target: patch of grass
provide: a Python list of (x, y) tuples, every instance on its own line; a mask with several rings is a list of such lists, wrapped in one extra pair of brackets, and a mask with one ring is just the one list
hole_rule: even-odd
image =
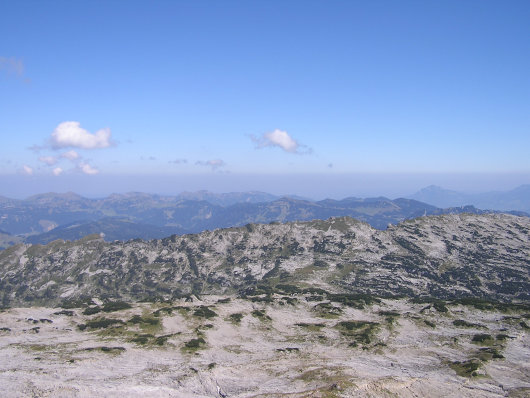
[(276, 289), (285, 294), (293, 294), (300, 293), (301, 291), (301, 289), (294, 285), (286, 284), (277, 284), (275, 287)]
[(301, 374), (296, 379), (301, 380), (307, 383), (312, 383), (317, 379), (322, 386), (313, 390), (309, 390), (305, 392), (304, 397), (336, 398), (347, 396), (355, 396), (355, 394), (347, 394), (348, 388), (354, 386), (354, 384), (349, 376), (342, 374), (342, 372), (336, 368), (330, 367), (322, 368), (324, 367), (317, 368), (311, 367), (310, 370), (304, 369), (300, 369)]
[(283, 349), (283, 348), (276, 349), (276, 351), (281, 352), (298, 352), (300, 351), (299, 348), (295, 347), (287, 347)]
[(449, 311), (447, 307), (445, 302), (431, 298), (418, 297), (418, 298), (411, 299), (413, 303), (428, 303), (429, 305), (421, 309), (420, 312), (422, 313), (426, 310), (432, 308), (441, 313), (446, 313)]
[(458, 327), (471, 328), (487, 328), (483, 325), (478, 324), (474, 323), (471, 323), (461, 319), (458, 319), (453, 321), (453, 325)]
[(85, 315), (91, 315), (96, 314), (100, 312), (101, 312), (101, 308), (98, 306), (94, 306), (96, 307), (88, 307), (82, 312), (84, 316)]
[(147, 317), (143, 317), (139, 315), (135, 315), (127, 322), (129, 323), (138, 324), (157, 325), (161, 324), (159, 319)]
[(497, 334), (496, 336), (496, 340), (501, 341), (503, 341), (509, 338), (511, 339), (514, 338), (510, 336), (505, 334)]
[(472, 343), (484, 345), (489, 345), (493, 344), (494, 340), (492, 336), (489, 334), (475, 334), (472, 339)]
[(260, 302), (271, 303), (274, 301), (272, 296), (270, 295), (266, 295), (262, 297), (261, 296), (257, 296), (247, 297), (251, 302)]
[(68, 299), (63, 301), (60, 305), (61, 308), (66, 309), (80, 308), (95, 304), (92, 300), (91, 298), (81, 298), (77, 299)]
[(291, 305), (296, 305), (296, 302), (297, 304), (299, 300), (297, 298), (293, 297), (284, 296), (280, 298), (283, 300), (278, 303), (282, 305), (286, 303), (286, 304)]
[(375, 334), (379, 326), (379, 324), (375, 322), (365, 321), (340, 321), (335, 326), (341, 333), (343, 335), (347, 337), (352, 338), (358, 343), (363, 344), (368, 344), (372, 343)]
[(86, 328), (95, 329), (102, 329), (110, 327), (108, 326), (119, 325), (123, 325), (126, 323), (125, 322), (119, 319), (103, 318), (105, 317), (96, 319), (88, 321), (86, 324), (77, 325), (80, 330), (85, 330)]
[(109, 347), (103, 346), (99, 348), (101, 351), (109, 353), (120, 353), (126, 350), (125, 349), (124, 347)]
[(399, 312), (391, 311), (378, 311), (378, 314), (382, 316), (389, 317), (396, 317), (400, 316), (400, 314)]
[[(153, 316), (158, 317), (163, 313), (165, 312), (166, 314), (171, 315), (175, 307), (163, 307), (153, 312)], [(185, 308), (187, 307), (183, 307), (181, 308)]]
[(307, 302), (316, 301), (320, 301), (324, 300), (324, 296), (320, 295), (309, 295), (311, 296), (306, 296), (305, 299)]
[(317, 332), (321, 330), (321, 328), (325, 327), (326, 325), (323, 323), (296, 323), (295, 325), (299, 327), (302, 327), (310, 331)]
[(91, 351), (98, 350), (107, 353), (120, 353), (126, 350), (125, 349), (124, 347), (112, 347), (102, 346), (100, 347), (92, 347), (86, 348), (83, 350), (87, 351)]
[(424, 323), (428, 326), (432, 328), (435, 328), (436, 327), (435, 323), (428, 320), (424, 320)]
[(208, 307), (206, 306), (200, 306), (200, 307), (196, 309), (193, 313), (194, 316), (198, 317), (207, 318), (207, 319), (212, 318), (217, 316), (217, 314)]
[(226, 298), (220, 299), (217, 301), (217, 303), (222, 304), (230, 303), (231, 299), (230, 297)]
[(362, 309), (369, 305), (376, 303), (380, 303), (382, 301), (378, 298), (367, 294), (329, 294), (328, 297), (332, 302), (336, 302), (341, 303), (347, 306), (359, 309)]
[(167, 341), (172, 335), (173, 334), (169, 334), (167, 335), (157, 336), (154, 340), (154, 344), (161, 346), (165, 344)]
[(261, 320), (262, 321), (269, 321), (273, 319), (267, 315), (265, 311), (266, 310), (253, 310), (251, 313), (251, 315)]
[(329, 302), (323, 302), (325, 303), (320, 303), (318, 304), (313, 307), (313, 311), (317, 312), (317, 316), (324, 318), (335, 318), (337, 317), (343, 312), (341, 308), (333, 305)]
[(151, 334), (140, 334), (142, 335), (138, 335), (131, 339), (130, 341), (135, 343), (144, 345), (144, 344), (148, 343), (151, 338), (153, 338), (155, 337)]
[(480, 348), (478, 355), (479, 359), (483, 361), (484, 362), (488, 361), (492, 359), (504, 359), (504, 356), (499, 352), (499, 348), (495, 347), (483, 347), (485, 348)]
[(74, 311), (70, 310), (63, 310), (53, 313), (55, 315), (61, 315), (70, 316), (70, 317), (74, 315)]
[(106, 303), (105, 303), (101, 309), (104, 312), (111, 312), (123, 310), (132, 308), (132, 307), (129, 303), (122, 301), (110, 301)]
[(460, 304), (468, 306), (472, 306), (480, 310), (497, 310), (505, 313), (507, 312), (511, 312), (528, 311), (530, 308), (530, 304), (526, 303), (503, 303), (499, 302), (491, 301), (475, 298), (461, 298), (452, 302), (455, 304)]
[(206, 345), (206, 341), (201, 337), (196, 338), (198, 339), (193, 339), (189, 341), (184, 344), (185, 349), (192, 351), (194, 351), (202, 348)]
[(478, 359), (472, 359), (470, 360), (461, 362), (457, 361), (449, 363), (449, 365), (459, 376), (464, 377), (474, 377), (478, 376), (477, 370), (481, 367), (481, 363)]
[(244, 314), (240, 313), (233, 313), (228, 316), (229, 321), (235, 324), (240, 324), (241, 321), (244, 316)]

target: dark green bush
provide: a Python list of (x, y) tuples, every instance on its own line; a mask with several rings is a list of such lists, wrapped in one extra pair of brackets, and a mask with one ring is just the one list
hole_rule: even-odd
[(112, 302), (110, 301), (106, 303), (102, 306), (102, 311), (107, 312), (112, 312), (132, 308), (132, 307), (129, 303), (122, 301), (116, 301)]
[(193, 339), (185, 343), (185, 347), (189, 349), (197, 349), (205, 345), (206, 343), (206, 341), (201, 337), (200, 337), (196, 339)]
[(98, 306), (94, 306), (96, 307), (87, 307), (83, 312), (84, 315), (92, 315), (101, 312), (101, 308)]
[(216, 313), (206, 306), (200, 306), (200, 307), (196, 309), (193, 313), (194, 316), (206, 318), (212, 318), (217, 316), (217, 313)]
[(242, 313), (234, 313), (229, 315), (229, 320), (235, 323), (239, 324), (244, 316)]
[(86, 328), (96, 329), (101, 328), (106, 328), (113, 325), (121, 324), (125, 324), (126, 323), (121, 320), (117, 319), (104, 318), (100, 318), (93, 320), (89, 321), (84, 325), (80, 325), (77, 327), (81, 330), (84, 330)]

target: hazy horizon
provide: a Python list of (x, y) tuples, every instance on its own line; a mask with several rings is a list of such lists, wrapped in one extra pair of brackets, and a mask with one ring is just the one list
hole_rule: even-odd
[(311, 175), (307, 174), (295, 175), (235, 175), (231, 174), (213, 175), (173, 175), (132, 175), (105, 175), (89, 176), (75, 175), (65, 176), (61, 179), (42, 176), (26, 176), (0, 175), (1, 196), (17, 199), (24, 199), (33, 195), (52, 192), (61, 193), (72, 192), (88, 198), (101, 198), (116, 193), (141, 192), (162, 195), (177, 195), (184, 192), (206, 191), (218, 193), (260, 191), (279, 196), (286, 195), (295, 195), (314, 200), (331, 199), (342, 199), (348, 197), (375, 197), (384, 196), (392, 199), (409, 196), (426, 187), (432, 185), (463, 193), (481, 193), (495, 191), (508, 191), (525, 184), (529, 176), (525, 174), (440, 174), (436, 175), (426, 174), (375, 174)]

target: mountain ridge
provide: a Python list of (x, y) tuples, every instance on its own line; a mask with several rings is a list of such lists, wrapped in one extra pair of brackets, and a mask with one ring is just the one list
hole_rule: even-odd
[(500, 214), (460, 214), (423, 217), (407, 221), (383, 231), (377, 230), (367, 224), (348, 217), (290, 223), (256, 224), (147, 241), (137, 239), (125, 242), (104, 242), (97, 234), (72, 242), (55, 241), (45, 246), (24, 244), (11, 247), (0, 253), (0, 289), (3, 305), (55, 304), (66, 298), (94, 297), (141, 300), (150, 297), (179, 297), (186, 294), (216, 294), (239, 293), (254, 289), (261, 284), (274, 288), (285, 286), (320, 288), (330, 292), (365, 294), (380, 296), (433, 297), (444, 299), (467, 297), (513, 302), (530, 300), (528, 270), (530, 266), (530, 222), (529, 218)]

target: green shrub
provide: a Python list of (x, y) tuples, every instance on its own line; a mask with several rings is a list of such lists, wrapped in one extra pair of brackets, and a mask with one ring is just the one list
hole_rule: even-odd
[(98, 306), (94, 306), (96, 307), (87, 307), (83, 312), (84, 315), (92, 315), (101, 312), (101, 308)]
[(460, 362), (458, 361), (452, 362), (448, 365), (460, 376), (465, 377), (473, 377), (477, 376), (476, 370), (478, 370), (481, 364), (478, 360), (473, 359), (468, 361)]
[(474, 335), (471, 341), (474, 343), (477, 343), (484, 344), (493, 342), (493, 338), (491, 335), (487, 334), (478, 334)]
[(160, 320), (158, 319), (153, 318), (143, 317), (139, 315), (135, 315), (127, 322), (129, 323), (138, 324), (142, 323), (152, 325), (156, 325), (160, 324)]
[(117, 319), (103, 318), (99, 318), (97, 319), (88, 321), (85, 325), (80, 325), (77, 327), (81, 330), (88, 328), (94, 329), (107, 328), (110, 326), (119, 324), (120, 325), (124, 324), (126, 323), (121, 320)]
[(99, 348), (99, 349), (104, 352), (111, 353), (126, 351), (124, 347), (109, 347), (103, 346)]
[(458, 327), (475, 328), (485, 328), (485, 326), (479, 324), (471, 323), (461, 319), (459, 319), (453, 321), (453, 325)]
[(200, 337), (196, 339), (193, 339), (185, 343), (185, 347), (192, 350), (194, 349), (198, 349), (202, 347), (206, 344), (206, 341), (201, 337)]
[(234, 314), (230, 314), (228, 318), (229, 318), (230, 321), (234, 323), (239, 324), (244, 316), (242, 313), (232, 313)]
[(201, 317), (209, 319), (217, 316), (217, 313), (216, 313), (206, 306), (200, 306), (200, 307), (196, 309), (193, 313), (194, 316)]
[(231, 300), (231, 299), (229, 296), (228, 298), (220, 299), (216, 302), (220, 304), (225, 304), (230, 302)]
[(110, 301), (106, 303), (102, 306), (102, 311), (107, 312), (111, 312), (133, 308), (130, 304), (123, 301), (116, 301), (112, 302)]
[(72, 316), (74, 315), (74, 311), (68, 310), (60, 310), (62, 311), (55, 312), (54, 315), (59, 315)]
[(137, 336), (131, 339), (131, 341), (140, 344), (145, 344), (150, 340), (148, 339), (155, 337), (151, 334), (140, 334), (142, 335), (137, 335)]
[(254, 310), (251, 312), (252, 316), (253, 316), (263, 321), (266, 320), (270, 320), (273, 318), (270, 318), (267, 314), (266, 316), (265, 310)]

